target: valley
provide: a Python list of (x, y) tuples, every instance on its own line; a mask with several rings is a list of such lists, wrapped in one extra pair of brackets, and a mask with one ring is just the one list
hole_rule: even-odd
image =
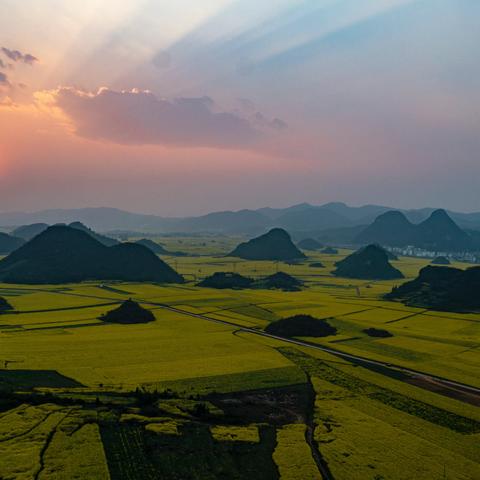
[[(15, 309), (0, 315), (0, 388), (2, 395), (0, 428), (13, 433), (0, 440), (0, 477), (55, 479), (59, 469), (68, 468), (81, 478), (103, 479), (144, 478), (315, 478), (443, 478), (474, 478), (479, 475), (480, 395), (480, 316), (415, 308), (381, 298), (402, 280), (357, 280), (332, 276), (334, 263), (351, 253), (344, 249), (333, 255), (314, 252), (297, 262), (246, 260), (224, 256), (238, 243), (238, 237), (205, 238), (172, 237), (160, 239), (168, 251), (184, 250), (198, 256), (161, 257), (185, 278), (185, 284), (170, 284), (92, 281), (57, 285), (0, 284), (0, 293)], [(218, 271), (233, 271), (255, 280), (282, 271), (303, 282), (301, 291), (249, 288), (238, 290), (197, 287), (196, 283)], [(302, 313), (326, 320), (337, 332), (327, 337), (276, 338), (263, 333), (270, 322)], [(99, 317), (130, 298), (155, 314), (155, 322), (119, 325), (102, 321)], [(391, 262), (408, 279), (413, 279), (428, 260), (401, 257)], [(392, 335), (387, 338), (371, 337), (363, 331), (370, 328), (385, 329)], [(12, 464), (7, 454), (16, 440), (16, 453), (29, 461)], [(403, 473), (395, 471), (399, 456), (409, 460)], [(385, 453), (385, 447), (395, 449), (393, 458)], [(309, 263), (322, 263), (324, 268), (311, 267)], [(191, 460), (179, 463), (181, 455)], [(61, 447), (65, 454), (54, 454)], [(189, 457), (192, 447), (197, 454)]]

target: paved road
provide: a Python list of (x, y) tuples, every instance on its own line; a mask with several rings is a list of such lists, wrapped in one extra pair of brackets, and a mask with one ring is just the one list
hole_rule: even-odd
[(170, 311), (215, 323), (226, 325), (233, 327), (240, 331), (300, 346), (322, 351), (349, 360), (362, 363), (362, 364), (390, 369), (392, 372), (399, 371), (407, 375), (413, 379), (421, 379), (448, 390), (477, 396), (480, 403), (480, 388), (454, 381), (445, 378), (386, 362), (371, 359), (357, 355), (346, 353), (339, 350), (305, 341), (283, 337), (267, 333), (262, 330), (247, 327), (231, 322), (214, 318), (207, 315), (194, 313), (164, 304), (137, 299), (141, 302), (157, 306)]

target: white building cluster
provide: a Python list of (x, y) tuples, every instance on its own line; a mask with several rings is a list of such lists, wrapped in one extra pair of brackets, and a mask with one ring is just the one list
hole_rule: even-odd
[(433, 259), (439, 256), (443, 256), (447, 258), (451, 261), (457, 261), (469, 263), (480, 263), (480, 252), (454, 252), (436, 251), (432, 251), (412, 246), (407, 246), (403, 247), (384, 247), (395, 255), (425, 258), (431, 258)]

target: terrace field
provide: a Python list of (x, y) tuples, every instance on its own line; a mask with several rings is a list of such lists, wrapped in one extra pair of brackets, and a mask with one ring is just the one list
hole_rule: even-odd
[[(167, 237), (160, 239), (167, 250), (189, 252), (187, 257), (161, 257), (185, 276), (187, 283), (180, 285), (93, 282), (42, 287), (0, 284), (0, 293), (16, 310), (0, 315), (0, 480), (73, 478), (106, 479), (325, 478), (346, 479), (480, 479), (480, 401), (478, 395), (454, 387), (447, 391), (421, 376), (406, 375), (405, 368), (480, 388), (480, 315), (433, 312), (383, 300), (381, 296), (401, 281), (361, 281), (332, 277), (335, 262), (351, 252), (342, 250), (336, 255), (312, 253), (298, 264), (242, 260), (224, 257), (240, 239), (224, 237), (187, 238)], [(301, 279), (306, 287), (296, 293), (262, 289), (218, 290), (197, 287), (195, 283), (217, 271), (232, 271), (257, 279), (280, 270)], [(276, 319), (304, 313), (326, 320), (339, 331), (335, 336), (303, 339), (313, 346), (292, 344), (255, 334)], [(129, 297), (154, 313), (156, 321), (148, 324), (114, 325), (100, 321), (99, 316)], [(427, 260), (403, 257), (391, 263), (409, 279), (415, 277)], [(315, 349), (314, 344), (388, 365), (381, 368)], [(390, 338), (372, 338), (362, 331), (372, 327), (388, 330)], [(326, 268), (310, 267), (312, 262), (321, 262)]]

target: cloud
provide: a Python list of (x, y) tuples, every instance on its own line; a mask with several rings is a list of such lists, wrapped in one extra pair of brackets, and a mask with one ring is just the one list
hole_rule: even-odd
[(0, 60), (0, 68), (7, 68), (7, 66), (2, 60), (1, 58)]
[(23, 53), (17, 50), (12, 50), (2, 46), (1, 50), (5, 56), (14, 62), (18, 62), (27, 64), (32, 66), (36, 62), (38, 62), (38, 58), (28, 53)]
[(10, 104), (10, 99), (8, 96), (11, 90), (12, 85), (11, 84), (6, 74), (0, 71), (0, 107), (4, 107), (7, 103)]
[(216, 104), (210, 97), (163, 99), (158, 97), (149, 91), (135, 89), (128, 91), (116, 91), (106, 88), (102, 88), (93, 93), (70, 87), (61, 87), (53, 91), (41, 92), (37, 99), (60, 111), (70, 119), (76, 132), (80, 136), (92, 139), (109, 141), (120, 144), (156, 144), (192, 147), (205, 147), (235, 149), (249, 149), (256, 145), (262, 137), (264, 133), (257, 123), (233, 113), (218, 111)]
[(270, 126), (275, 129), (278, 130), (284, 130), (288, 128), (288, 124), (284, 121), (278, 118), (274, 118), (274, 119), (270, 121)]
[(255, 111), (255, 105), (250, 99), (244, 98), (238, 98), (237, 101), (241, 109), (246, 112), (251, 113)]
[(256, 112), (253, 118), (255, 119), (255, 123), (260, 126), (267, 128), (273, 129), (279, 131), (284, 130), (288, 128), (288, 124), (284, 121), (278, 118), (275, 118), (271, 120), (264, 115), (260, 112)]
[(10, 87), (11, 85), (8, 78), (8, 77), (5, 73), (1, 72), (0, 73), (0, 93), (3, 86), (3, 88)]

